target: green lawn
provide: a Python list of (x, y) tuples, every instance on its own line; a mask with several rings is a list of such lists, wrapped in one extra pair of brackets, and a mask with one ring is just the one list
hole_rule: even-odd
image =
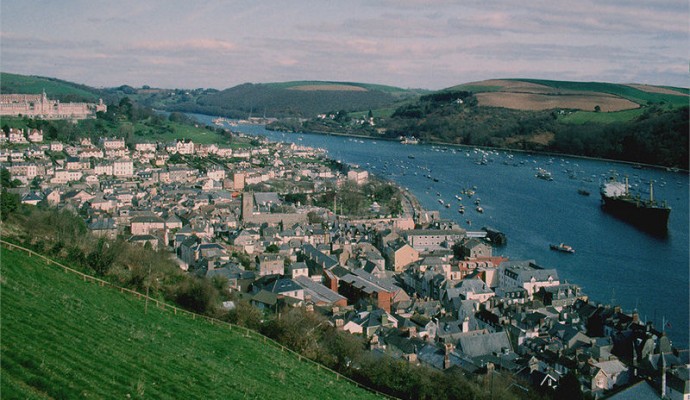
[(203, 144), (225, 144), (228, 138), (201, 126), (197, 126), (170, 122), (166, 121), (163, 128), (149, 125), (144, 122), (138, 122), (133, 125), (134, 133), (133, 139), (135, 142), (156, 141), (165, 143), (173, 141), (177, 139), (191, 139), (194, 143)]
[(246, 338), (239, 328), (232, 329), (158, 308), (149, 304), (148, 313), (144, 314), (144, 301), (115, 289), (84, 281), (75, 274), (64, 272), (56, 266), (47, 266), (37, 257), (3, 248), (0, 253), (1, 317), (0, 353), (1, 357), (0, 391), (5, 399), (26, 398), (168, 398), (195, 399), (199, 398), (322, 399), (374, 398), (375, 396), (310, 363), (299, 361), (295, 355), (284, 352), (255, 335)]

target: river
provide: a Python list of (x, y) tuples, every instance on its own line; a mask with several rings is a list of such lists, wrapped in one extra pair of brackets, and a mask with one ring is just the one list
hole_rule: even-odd
[[(635, 168), (630, 164), (562, 156), (553, 156), (449, 146), (405, 145), (395, 142), (327, 135), (286, 133), (267, 131), (261, 125), (239, 125), (230, 128), (247, 134), (264, 136), (271, 140), (295, 143), (325, 149), (331, 158), (360, 167), (409, 189), (427, 209), (440, 211), (441, 217), (456, 220), (462, 227), (477, 230), (488, 225), (506, 233), (508, 245), (493, 252), (517, 260), (534, 259), (539, 266), (557, 269), (561, 281), (578, 284), (593, 302), (618, 304), (627, 312), (637, 308), (642, 319), (654, 322), (659, 328), (665, 319), (667, 333), (677, 347), (688, 348), (690, 245), (689, 232), (689, 179), (687, 173)], [(669, 220), (667, 237), (661, 238), (650, 235), (601, 211), (599, 185), (613, 173), (629, 177), (630, 186), (648, 196), (650, 179), (654, 182), (655, 200), (665, 200), (672, 209)], [(566, 243), (576, 250), (575, 255), (549, 250), (549, 243)], [(551, 173), (553, 181), (536, 178), (539, 167)], [(460, 192), (473, 186), (476, 193), (470, 198)], [(474, 202), (478, 197), (484, 213), (477, 212)], [(211, 117), (195, 115), (201, 122), (210, 123)], [(438, 199), (451, 204), (450, 209), (442, 206)], [(459, 204), (465, 205), (465, 214), (459, 214)], [(589, 196), (578, 193), (580, 189), (590, 192)]]

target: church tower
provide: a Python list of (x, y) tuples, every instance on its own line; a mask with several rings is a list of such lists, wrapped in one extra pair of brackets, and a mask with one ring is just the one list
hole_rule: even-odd
[(244, 192), (242, 195), (242, 206), (241, 210), (242, 222), (246, 222), (250, 220), (253, 214), (254, 208), (254, 199), (253, 192)]

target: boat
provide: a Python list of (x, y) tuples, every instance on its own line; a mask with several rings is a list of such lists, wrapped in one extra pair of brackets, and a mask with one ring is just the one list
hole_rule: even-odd
[(542, 168), (538, 168), (537, 170), (537, 174), (535, 175), (537, 178), (549, 181), (553, 181), (553, 179), (552, 174), (548, 171)]
[(666, 235), (669, 216), (671, 211), (665, 201), (660, 203), (654, 199), (653, 184), (650, 180), (649, 199), (643, 199), (638, 195), (632, 195), (630, 192), (627, 176), (624, 182), (617, 182), (615, 178), (611, 178), (601, 186), (600, 192), (602, 201), (602, 209), (607, 212), (641, 229), (651, 233)]
[(589, 196), (590, 194), (590, 192), (584, 189), (578, 189), (578, 194), (585, 196)]
[(419, 143), (419, 141), (416, 137), (412, 136), (407, 136), (409, 137), (404, 137), (400, 139), (400, 142), (403, 144), (408, 144), (415, 145)]
[(484, 210), (481, 206), (477, 206), (476, 209), (477, 212), (482, 213), (484, 212)]
[(550, 249), (562, 252), (569, 253), (573, 254), (575, 251), (572, 247), (563, 243), (559, 243), (561, 244), (550, 244)]

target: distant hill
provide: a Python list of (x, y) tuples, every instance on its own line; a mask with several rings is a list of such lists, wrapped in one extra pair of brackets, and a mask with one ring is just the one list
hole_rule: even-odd
[(633, 84), (618, 84), (595, 82), (575, 82), (526, 79), (497, 79), (463, 84), (400, 101), (392, 111), (373, 110), (374, 125), (362, 120), (362, 114), (353, 114), (351, 119), (313, 119), (299, 124), (293, 120), (280, 121), (269, 125), (270, 129), (293, 131), (336, 132), (395, 139), (400, 136), (414, 136), (426, 142), (509, 148), (533, 151), (545, 151), (622, 160), (687, 169), (688, 161), (688, 103), (690, 99), (687, 89)]
[(499, 107), (520, 110), (536, 111), (540, 110), (561, 109), (589, 111), (594, 111), (597, 106), (600, 112), (614, 112), (635, 109), (651, 103), (667, 103), (675, 106), (688, 105), (688, 89), (662, 87), (658, 86), (631, 84), (619, 84), (596, 82), (577, 82), (528, 79), (497, 79), (458, 85), (448, 90), (468, 90), (475, 93), (480, 106)]
[(321, 113), (344, 110), (348, 112), (377, 109), (389, 107), (402, 99), (413, 97), (426, 91), (405, 89), (381, 85), (343, 82), (296, 81), (292, 82), (257, 84), (247, 83), (214, 93), (205, 93), (189, 101), (167, 105), (167, 110), (186, 111), (240, 118), (261, 116), (274, 117), (296, 117), (309, 118)]
[(28, 76), (2, 72), (0, 75), (0, 92), (4, 94), (18, 93), (27, 94), (41, 94), (44, 90), (49, 98), (59, 100), (65, 102), (97, 102), (101, 94), (100, 90), (84, 85), (74, 83), (54, 78), (35, 76)]
[(372, 394), (308, 362), (300, 362), (295, 355), (289, 354), (262, 340), (255, 334), (245, 335), (243, 331), (209, 323), (203, 320), (159, 309), (151, 303), (144, 314), (144, 302), (131, 295), (84, 281), (76, 275), (63, 272), (55, 266), (48, 266), (38, 258), (3, 248), (1, 288), (2, 326), (0, 390), (4, 398), (220, 398), (229, 399), (252, 398), (281, 399), (287, 398), (324, 399), (377, 398)]

